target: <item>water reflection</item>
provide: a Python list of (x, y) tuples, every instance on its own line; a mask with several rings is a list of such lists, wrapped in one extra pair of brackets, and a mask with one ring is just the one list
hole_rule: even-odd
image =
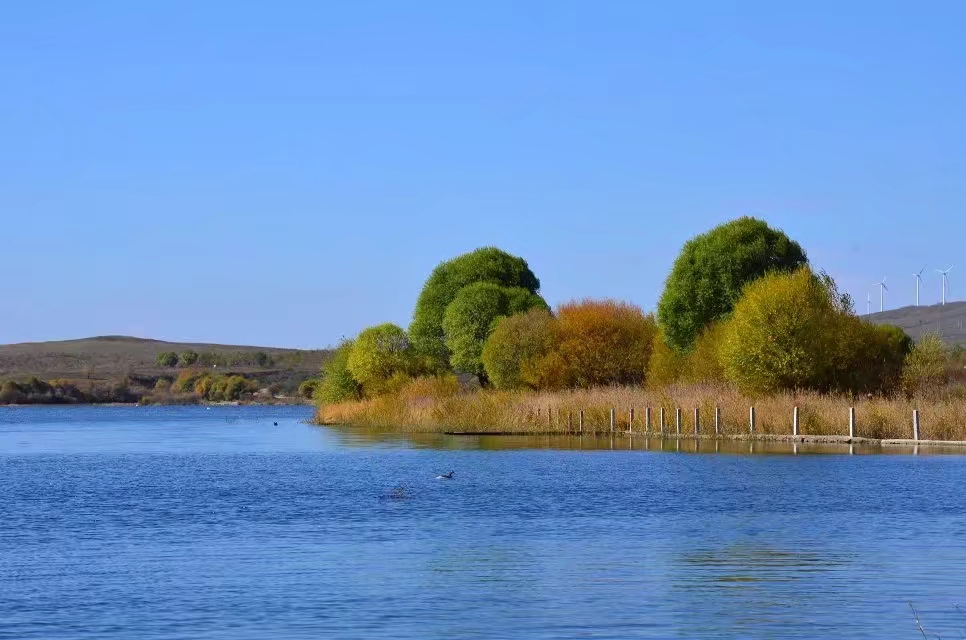
[(643, 452), (667, 452), (692, 454), (769, 455), (806, 455), (810, 454), (859, 455), (885, 454), (902, 455), (925, 455), (932, 454), (963, 455), (966, 450), (958, 447), (882, 446), (867, 444), (789, 442), (758, 440), (702, 439), (636, 435), (617, 437), (609, 435), (460, 435), (437, 433), (404, 433), (375, 429), (364, 429), (349, 427), (320, 427), (340, 445), (354, 447), (424, 448), (446, 450), (478, 450), (485, 451), (546, 449), (563, 450), (621, 450)]

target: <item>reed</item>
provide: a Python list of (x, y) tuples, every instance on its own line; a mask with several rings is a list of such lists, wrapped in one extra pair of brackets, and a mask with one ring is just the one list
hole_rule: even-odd
[[(713, 435), (715, 406), (721, 409), (721, 436), (743, 436), (749, 434), (749, 407), (756, 407), (756, 435), (791, 435), (794, 406), (800, 408), (800, 436), (848, 435), (848, 407), (856, 407), (857, 437), (882, 439), (912, 438), (912, 410), (920, 409), (922, 440), (966, 440), (966, 398), (949, 395), (924, 401), (902, 398), (836, 396), (809, 392), (776, 394), (752, 399), (725, 385), (675, 385), (657, 390), (634, 387), (615, 387), (561, 391), (463, 391), (452, 378), (413, 380), (395, 393), (365, 400), (323, 405), (316, 414), (320, 424), (345, 424), (412, 432), (488, 432), (514, 434), (575, 432), (578, 427), (579, 412), (584, 411), (584, 433), (609, 433), (611, 408), (617, 409), (617, 431), (644, 432), (645, 407), (651, 407), (651, 430), (657, 432), (661, 406), (667, 411), (669, 432), (673, 432), (675, 408), (682, 408), (682, 435), (693, 434), (694, 407), (700, 408), (703, 435)], [(631, 408), (635, 410), (635, 424), (629, 425)]]

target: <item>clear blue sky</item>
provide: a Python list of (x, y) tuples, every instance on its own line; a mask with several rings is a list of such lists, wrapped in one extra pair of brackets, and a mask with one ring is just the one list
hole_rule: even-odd
[(617, 297), (652, 310), (678, 248), (689, 236), (744, 213), (763, 217), (802, 243), (816, 266), (828, 270), (864, 309), (871, 282), (887, 275), (889, 307), (914, 301), (914, 272), (927, 263), (923, 301), (939, 301), (938, 266), (963, 263), (949, 275), (952, 299), (966, 290), (966, 2), (590, 2), (210, 2), (25, 2), (9, 3), (0, 22), (0, 211), (1, 220), (0, 343), (118, 333), (170, 339), (310, 347), (330, 345), (368, 325), (391, 320), (406, 326), (421, 283), (439, 261), (482, 245), (496, 245), (527, 258), (552, 305), (574, 297)]

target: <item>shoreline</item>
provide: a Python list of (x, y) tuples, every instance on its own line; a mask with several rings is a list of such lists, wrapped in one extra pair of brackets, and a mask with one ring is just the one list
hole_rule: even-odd
[[(843, 444), (887, 447), (892, 446), (903, 447), (916, 446), (961, 447), (966, 449), (966, 441), (954, 440), (921, 440), (898, 438), (875, 438), (841, 435), (797, 435), (763, 434), (687, 434), (646, 432), (608, 431), (562, 432), (558, 431), (530, 432), (496, 431), (490, 430), (468, 431), (450, 431), (439, 432), (443, 435), (452, 436), (518, 437), (579, 437), (584, 436), (599, 438), (610, 435), (625, 438), (634, 438), (666, 440), (732, 441), (755, 442), (776, 442), (792, 444)], [(387, 430), (388, 433), (410, 434), (415, 433), (427, 433), (398, 430)], [(346, 426), (351, 428), (353, 425), (320, 425), (324, 426)]]

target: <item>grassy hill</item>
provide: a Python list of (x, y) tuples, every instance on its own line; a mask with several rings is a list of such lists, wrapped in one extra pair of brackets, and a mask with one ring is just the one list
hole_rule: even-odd
[(206, 371), (213, 375), (241, 375), (260, 386), (273, 386), (292, 394), (301, 382), (318, 374), (322, 363), (331, 352), (324, 350), (303, 350), (266, 347), (201, 343), (177, 343), (123, 336), (101, 336), (74, 340), (0, 345), (0, 380), (22, 380), (35, 377), (41, 380), (66, 380), (84, 388), (94, 385), (111, 384), (123, 379), (139, 387), (150, 388), (161, 378), (173, 379), (184, 369), (158, 366), (157, 360), (160, 353), (193, 351), (204, 356), (190, 369)]
[(925, 333), (939, 333), (947, 343), (951, 345), (961, 344), (966, 345), (966, 302), (952, 302), (945, 305), (911, 306), (871, 314), (865, 317), (873, 323), (882, 324), (891, 324), (901, 327), (912, 337), (917, 340)]

